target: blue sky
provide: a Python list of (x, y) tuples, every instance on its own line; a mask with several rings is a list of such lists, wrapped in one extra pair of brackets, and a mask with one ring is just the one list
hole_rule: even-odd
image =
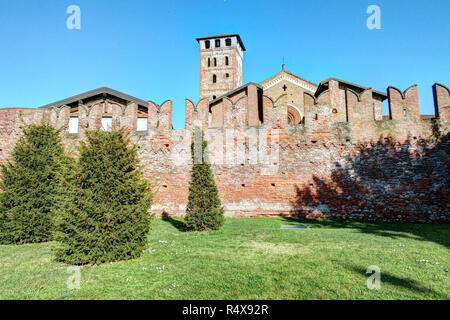
[[(284, 58), (288, 70), (315, 83), (332, 76), (384, 91), (389, 84), (404, 89), (417, 82), (419, 86), (421, 114), (434, 113), (431, 85), (437, 81), (449, 86), (450, 65), (449, 58), (450, 47), (449, 34), (450, 1), (388, 0), (371, 1), (359, 0), (293, 0), (289, 1), (233, 0), (188, 0), (182, 1), (120, 0), (0, 0), (0, 107), (36, 107), (102, 86), (107, 86), (142, 99), (159, 103), (171, 98), (174, 103), (173, 123), (175, 128), (184, 128), (184, 98), (197, 100), (199, 92), (199, 55), (196, 37), (222, 33), (239, 33), (247, 49), (244, 59), (244, 83), (251, 81), (260, 82), (279, 71)], [(81, 30), (70, 30), (66, 28), (67, 7), (74, 4), (81, 8)], [(374, 4), (381, 8), (381, 30), (370, 30), (366, 27), (367, 7)]]

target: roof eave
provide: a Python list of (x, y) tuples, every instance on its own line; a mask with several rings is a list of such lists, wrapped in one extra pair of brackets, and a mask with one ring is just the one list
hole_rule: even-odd
[(39, 107), (40, 108), (49, 108), (68, 104), (88, 98), (96, 95), (103, 94), (109, 94), (113, 96), (116, 96), (122, 99), (130, 102), (134, 102), (139, 105), (146, 107), (148, 106), (148, 102), (115, 90), (107, 87), (101, 87), (96, 89), (92, 90), (64, 99), (55, 102)]
[[(370, 88), (366, 87), (347, 81), (342, 79), (331, 77), (320, 82), (316, 92), (318, 92), (320, 88), (331, 80), (333, 80), (349, 85), (354, 86), (366, 90)], [(379, 95), (384, 101), (388, 97), (386, 93), (375, 90), (372, 89), (373, 94)]]
[(213, 39), (218, 38), (226, 38), (233, 37), (233, 36), (237, 37), (239, 43), (243, 51), (246, 51), (246, 49), (241, 38), (239, 34), (225, 34), (221, 35), (215, 35), (204, 37), (195, 38), (198, 43), (201, 40)]
[(216, 98), (209, 102), (210, 105), (212, 105), (218, 102), (224, 98), (236, 93), (244, 89), (250, 85), (255, 85), (257, 88), (262, 89), (264, 88), (259, 84), (254, 82), (250, 82), (248, 83), (230, 91)]

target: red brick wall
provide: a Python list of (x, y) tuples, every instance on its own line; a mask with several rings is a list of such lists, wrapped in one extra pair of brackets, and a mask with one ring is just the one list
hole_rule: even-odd
[(400, 120), (405, 118), (412, 119), (419, 119), (420, 116), (417, 85), (413, 85), (403, 92), (397, 88), (393, 87), (388, 87), (389, 107), (391, 115), (391, 119), (396, 120)]
[[(58, 127), (62, 127), (63, 140), (69, 151), (75, 152), (74, 147), (88, 129), (100, 128), (102, 115), (108, 114), (113, 117), (113, 122), (130, 130), (133, 139), (139, 146), (140, 156), (145, 173), (154, 187), (155, 195), (152, 211), (160, 214), (164, 212), (174, 215), (183, 215), (187, 203), (191, 166), (190, 150), (192, 129), (196, 125), (203, 126), (211, 149), (223, 154), (222, 162), (212, 164), (220, 194), (227, 215), (301, 215), (337, 218), (421, 221), (448, 221), (448, 138), (436, 141), (437, 134), (447, 137), (450, 127), (447, 118), (422, 120), (418, 116), (417, 87), (412, 87), (404, 93), (389, 87), (389, 93), (393, 120), (375, 121), (370, 89), (358, 96), (350, 93), (346, 98), (349, 121), (337, 121), (332, 109), (342, 108), (340, 95), (333, 97), (333, 90), (325, 92), (317, 99), (305, 97), (305, 123), (295, 126), (287, 124), (287, 108), (283, 95), (275, 101), (266, 96), (262, 97), (264, 124), (260, 126), (249, 126), (249, 107), (255, 103), (245, 91), (221, 102), (223, 125), (209, 112), (209, 102), (205, 99), (196, 104), (186, 99), (186, 129), (172, 129), (172, 103), (169, 99), (160, 106), (150, 101), (148, 107), (148, 133), (136, 132), (137, 106), (132, 104), (125, 106), (103, 104), (88, 110), (81, 106), (78, 112), (80, 132), (74, 135), (67, 134), (70, 108), (52, 109), (0, 109), (0, 159), (5, 161), (21, 133), (21, 124), (49, 119)], [(440, 110), (445, 110), (446, 92), (438, 91)], [(403, 116), (403, 108), (407, 108), (407, 116)]]

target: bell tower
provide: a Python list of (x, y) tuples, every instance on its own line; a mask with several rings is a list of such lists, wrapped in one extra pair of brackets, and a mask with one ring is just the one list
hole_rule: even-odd
[(209, 100), (213, 100), (218, 97), (241, 86), (243, 81), (242, 71), (243, 53), (246, 50), (242, 41), (238, 34), (219, 34), (219, 35), (197, 38), (199, 44), (200, 54), (200, 99), (205, 98)]

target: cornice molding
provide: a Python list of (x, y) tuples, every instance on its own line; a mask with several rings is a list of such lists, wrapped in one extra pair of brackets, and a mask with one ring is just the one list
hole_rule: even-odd
[(287, 81), (302, 88), (314, 93), (317, 89), (315, 87), (300, 80), (294, 78), (287, 75), (283, 75), (275, 79), (274, 79), (263, 86), (264, 91), (274, 86), (283, 81)]

